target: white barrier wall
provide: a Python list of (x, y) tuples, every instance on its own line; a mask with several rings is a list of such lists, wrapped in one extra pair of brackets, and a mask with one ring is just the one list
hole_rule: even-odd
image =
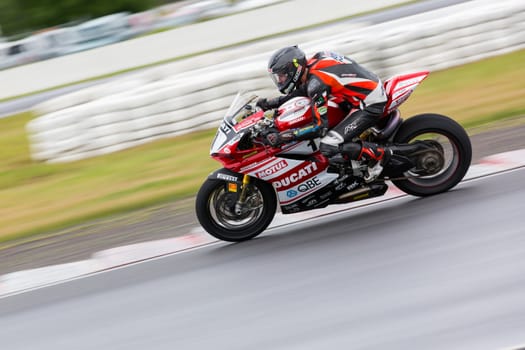
[[(241, 42), (255, 40), (289, 31), (301, 27), (310, 26), (340, 18), (399, 4), (409, 0), (373, 0), (361, 1), (323, 0), (321, 7), (317, 0), (283, 0), (277, 4), (212, 20), (181, 27), (175, 29), (90, 50), (0, 71), (0, 99), (11, 97), (51, 88), (125, 70), (196, 54), (200, 52), (214, 50)], [(219, 56), (209, 56), (207, 64), (218, 63)]]
[(35, 109), (41, 116), (28, 124), (32, 155), (35, 160), (54, 162), (65, 162), (105, 154), (161, 138), (170, 137), (198, 129), (217, 126), (235, 93), (242, 89), (255, 91), (262, 96), (276, 96), (276, 90), (266, 72), (266, 61), (273, 51), (282, 46), (298, 43), (309, 54), (321, 49), (331, 49), (353, 57), (385, 78), (394, 74), (422, 69), (437, 70), (525, 48), (525, 2), (521, 0), (475, 0), (469, 2), (377, 25), (350, 29), (332, 28), (329, 36), (314, 32), (271, 40), (238, 49), (213, 53), (228, 62), (180, 73), (185, 66), (203, 66), (209, 56), (205, 55), (131, 76), (121, 80), (90, 88), (43, 103)]

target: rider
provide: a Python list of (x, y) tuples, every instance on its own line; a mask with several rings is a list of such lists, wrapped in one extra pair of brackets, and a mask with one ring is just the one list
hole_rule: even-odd
[[(266, 135), (267, 141), (273, 146), (292, 141), (321, 137), (320, 151), (333, 162), (342, 157), (346, 160), (362, 160), (368, 162), (368, 174), (364, 180), (373, 181), (381, 172), (390, 155), (391, 151), (376, 144), (357, 139), (361, 133), (374, 125), (382, 115), (386, 104), (387, 98), (382, 82), (378, 77), (349, 58), (333, 52), (318, 52), (308, 61), (303, 51), (294, 45), (277, 50), (271, 57), (268, 64), (268, 70), (276, 86), (283, 95), (272, 99), (260, 98), (257, 102), (257, 106), (264, 110), (274, 109), (296, 96), (308, 96), (311, 100), (312, 122), (304, 127), (282, 132), (272, 131)], [(328, 103), (329, 99), (337, 103), (342, 110), (348, 114), (340, 123), (328, 131)], [(359, 109), (350, 114), (352, 108)]]

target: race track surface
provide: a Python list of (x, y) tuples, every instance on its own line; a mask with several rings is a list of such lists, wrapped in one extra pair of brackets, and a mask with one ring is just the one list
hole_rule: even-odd
[[(0, 246), (0, 295), (1, 293), (1, 275), (23, 270), (41, 268), (47, 266), (74, 262), (90, 258), (94, 253), (104, 250), (132, 244), (138, 244), (156, 240), (169, 239), (187, 234), (195, 227), (199, 227), (194, 211), (194, 197), (183, 200), (126, 214), (89, 222), (57, 232), (46, 233), (32, 241), (11, 242), (8, 246)], [(473, 164), (477, 164), (485, 157), (495, 154), (525, 148), (525, 117), (498, 123), (490, 128), (482, 130), (472, 130), (471, 140), (473, 147)]]
[(515, 170), (464, 182), (450, 192), (424, 199), (406, 196), (305, 222), (271, 229), (257, 239), (241, 244), (214, 243), (198, 249), (17, 295), (0, 299), (0, 338), (5, 349), (248, 349), (502, 349), (525, 343), (525, 238), (523, 224), (523, 208), (525, 167)]

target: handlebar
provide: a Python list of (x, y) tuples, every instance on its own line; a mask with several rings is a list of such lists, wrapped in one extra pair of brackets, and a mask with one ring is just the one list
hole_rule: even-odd
[(264, 112), (263, 118), (258, 121), (252, 128), (252, 137), (256, 138), (260, 134), (265, 130), (274, 126), (274, 117), (277, 111), (273, 110), (269, 110)]

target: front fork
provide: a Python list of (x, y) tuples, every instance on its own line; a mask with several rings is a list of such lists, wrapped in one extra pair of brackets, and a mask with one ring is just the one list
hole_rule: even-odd
[(248, 174), (244, 174), (242, 183), (241, 194), (240, 192), (239, 198), (235, 205), (235, 212), (237, 215), (241, 215), (246, 209), (245, 205), (247, 193), (247, 189), (250, 182), (250, 178)]

